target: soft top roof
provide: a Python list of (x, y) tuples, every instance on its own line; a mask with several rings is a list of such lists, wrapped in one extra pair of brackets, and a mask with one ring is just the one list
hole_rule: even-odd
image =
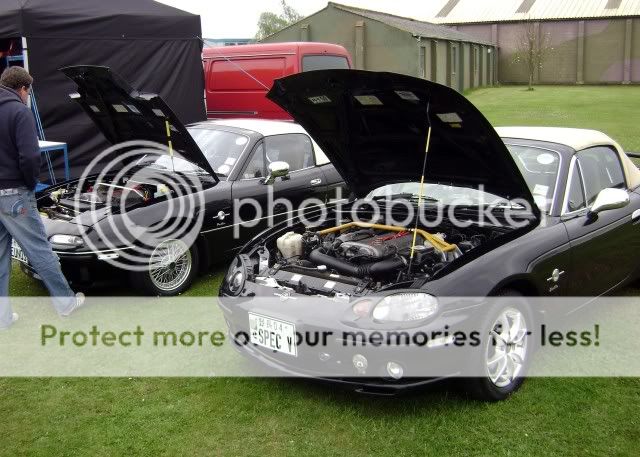
[(611, 146), (617, 151), (626, 177), (626, 181), (630, 189), (634, 189), (640, 186), (640, 171), (633, 161), (626, 155), (622, 147), (614, 140), (604, 133), (596, 130), (585, 129), (550, 127), (499, 127), (495, 129), (502, 138), (521, 139), (540, 141), (560, 144), (568, 146), (577, 151), (599, 146)]

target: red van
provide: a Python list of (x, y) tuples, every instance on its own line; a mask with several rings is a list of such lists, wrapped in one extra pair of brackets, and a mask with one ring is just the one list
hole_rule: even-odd
[(256, 44), (208, 48), (203, 50), (203, 60), (205, 76), (207, 118), (253, 117), (267, 119), (291, 119), (289, 115), (279, 107), (267, 99), (265, 95), (272, 86), (274, 80), (288, 75), (306, 71), (322, 69), (347, 69), (352, 67), (350, 55), (344, 47), (333, 44), (309, 42), (290, 42), (286, 43)]

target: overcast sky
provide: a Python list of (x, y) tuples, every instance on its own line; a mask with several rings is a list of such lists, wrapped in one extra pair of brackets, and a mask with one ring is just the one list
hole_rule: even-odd
[[(281, 11), (280, 0), (232, 0), (228, 1), (214, 0), (158, 0), (164, 3), (201, 16), (203, 38), (251, 38), (256, 34), (259, 15), (266, 10), (279, 14)], [(405, 16), (419, 18), (419, 14), (416, 10), (419, 3), (414, 0), (343, 0), (338, 3)], [(309, 15), (324, 8), (329, 0), (288, 0), (287, 3), (304, 16)]]

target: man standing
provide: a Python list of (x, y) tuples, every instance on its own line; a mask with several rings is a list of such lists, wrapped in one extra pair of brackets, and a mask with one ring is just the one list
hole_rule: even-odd
[(36, 205), (35, 189), (40, 171), (40, 153), (34, 118), (26, 104), (33, 79), (23, 67), (8, 67), (0, 77), (0, 329), (7, 328), (18, 319), (18, 315), (12, 312), (8, 299), (11, 268), (11, 251), (12, 239), (17, 242), (44, 283), (53, 299), (54, 306), (59, 315), (67, 316), (84, 304), (84, 294), (74, 295), (62, 273), (59, 261), (52, 249), (48, 239)]

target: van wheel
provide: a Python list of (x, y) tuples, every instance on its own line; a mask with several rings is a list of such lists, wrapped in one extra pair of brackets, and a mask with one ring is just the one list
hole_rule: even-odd
[(162, 242), (155, 247), (148, 260), (146, 270), (131, 272), (131, 283), (136, 288), (141, 288), (150, 295), (159, 296), (172, 296), (177, 295), (189, 288), (197, 274), (199, 266), (199, 255), (196, 246), (188, 247), (182, 240), (170, 239)]
[(499, 296), (513, 298), (507, 302), (503, 300), (493, 305), (480, 327), (483, 333), (482, 338), (482, 349), (474, 352), (474, 360), (469, 361), (474, 369), (473, 373), (482, 373), (486, 376), (466, 379), (466, 390), (473, 398), (483, 401), (500, 401), (506, 399), (520, 388), (523, 382), (534, 351), (534, 345), (532, 339), (527, 334), (533, 330), (533, 318), (527, 302), (520, 294), (514, 291), (505, 291)]

